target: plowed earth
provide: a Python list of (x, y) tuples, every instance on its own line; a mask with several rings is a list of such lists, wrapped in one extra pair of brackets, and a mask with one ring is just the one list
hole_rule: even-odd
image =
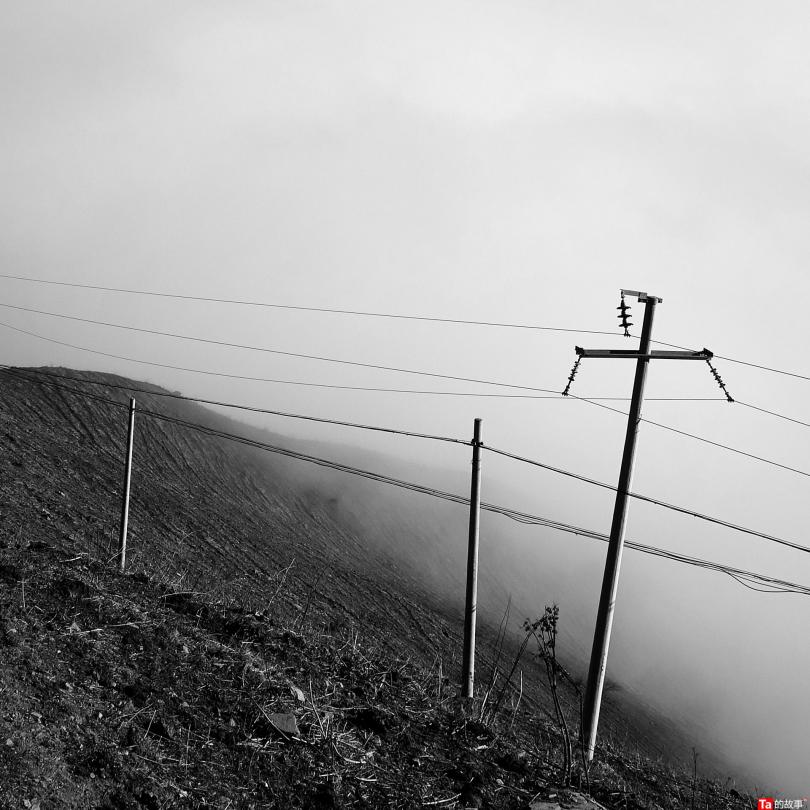
[[(481, 723), (481, 699), (462, 705), (457, 694), (458, 618), (443, 611), (441, 597), (425, 589), (415, 574), (332, 516), (328, 498), (303, 491), (287, 467), (249, 450), (154, 419), (139, 418), (133, 485), (130, 562), (124, 576), (113, 565), (119, 511), (127, 395), (115, 386), (129, 381), (86, 372), (82, 376), (102, 385), (69, 382), (78, 394), (15, 374), (4, 374), (0, 391), (0, 808), (217, 808), (458, 807), (524, 808), (541, 799), (566, 804), (568, 786), (559, 786), (559, 736), (542, 712), (548, 701), (537, 678), (529, 678), (522, 697), (512, 683), (498, 713)], [(590, 773), (591, 791), (605, 806), (618, 808), (747, 807), (751, 803), (739, 794), (644, 758), (641, 753), (606, 745)], [(233, 431), (237, 425), (189, 404), (139, 394), (139, 407)], [(121, 409), (96, 401), (85, 394), (116, 400)], [(480, 672), (494, 666), (482, 653)], [(573, 778), (583, 790), (587, 785), (581, 771)]]

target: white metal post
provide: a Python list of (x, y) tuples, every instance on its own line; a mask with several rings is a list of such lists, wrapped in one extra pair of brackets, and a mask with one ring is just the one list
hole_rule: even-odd
[(124, 489), (122, 499), (122, 510), (120, 530), (118, 559), (120, 572), (124, 572), (126, 565), (126, 553), (131, 477), (135, 412), (135, 398), (130, 399), (127, 447), (125, 467)]
[(481, 418), (475, 418), (474, 425), (470, 509), (465, 614), (463, 660), (462, 693), (465, 698), (473, 698), (477, 600), (477, 590), (481, 477), (480, 453), (481, 445)]

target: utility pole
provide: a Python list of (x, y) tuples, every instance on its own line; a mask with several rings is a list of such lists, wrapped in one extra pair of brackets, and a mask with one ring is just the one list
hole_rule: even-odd
[(474, 425), (470, 509), (466, 593), (463, 656), (462, 693), (464, 698), (472, 698), (474, 689), (474, 671), (477, 601), (477, 593), (481, 476), (480, 454), (481, 446), (481, 418), (475, 418)]
[(646, 305), (638, 350), (590, 350), (576, 347), (577, 358), (623, 358), (636, 360), (636, 370), (612, 521), (608, 548), (597, 616), (583, 711), (585, 739), (587, 743), (587, 756), (590, 761), (594, 754), (601, 701), (605, 678), (609, 645), (615, 606), (623, 547), (628, 496), (632, 482), (635, 450), (648, 364), (651, 359), (690, 360), (710, 360), (713, 354), (705, 349), (699, 352), (679, 351), (650, 351), (651, 334), (656, 305), (663, 300), (639, 291), (622, 290), (621, 319), (628, 335), (624, 295), (633, 296)]
[(133, 445), (135, 410), (135, 399), (130, 397), (127, 448), (125, 466), (124, 489), (122, 499), (122, 511), (120, 528), (118, 562), (120, 572), (124, 572), (126, 564), (126, 553), (129, 507)]

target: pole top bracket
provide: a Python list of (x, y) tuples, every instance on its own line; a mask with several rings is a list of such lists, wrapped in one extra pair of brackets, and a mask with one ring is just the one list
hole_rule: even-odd
[(663, 299), (659, 297), (653, 296), (645, 292), (626, 289), (622, 289), (620, 294), (635, 297), (641, 302), (646, 302), (651, 300), (657, 303), (662, 303)]

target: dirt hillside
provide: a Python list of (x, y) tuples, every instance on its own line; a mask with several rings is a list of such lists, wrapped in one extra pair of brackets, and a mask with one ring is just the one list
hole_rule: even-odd
[[(62, 382), (17, 371), (4, 374), (0, 388), (0, 678), (0, 806), (5, 807), (524, 807), (560, 791), (560, 738), (548, 714), (549, 696), (528, 653), (519, 668), (527, 673), (524, 689), (511, 679), (494, 714), (482, 710), (496, 628), (482, 627), (481, 693), (472, 707), (457, 700), (459, 622), (416, 573), (335, 518), (328, 494), (302, 490), (286, 462), (172, 422), (139, 417), (130, 521), (131, 551), (127, 575), (117, 575), (113, 561), (119, 519), (128, 389), (150, 387), (102, 374), (47, 370), (87, 380)], [(739, 794), (644, 758), (644, 745), (666, 746), (676, 732), (631, 707), (613, 706), (606, 711), (604, 745), (590, 775), (591, 793), (611, 807), (685, 807), (697, 799), (714, 807), (748, 806)], [(139, 408), (219, 430), (236, 430), (240, 426), (191, 403), (138, 393)], [(497, 683), (505, 684), (512, 653), (506, 649)], [(573, 777), (584, 790), (586, 777), (581, 768)]]

